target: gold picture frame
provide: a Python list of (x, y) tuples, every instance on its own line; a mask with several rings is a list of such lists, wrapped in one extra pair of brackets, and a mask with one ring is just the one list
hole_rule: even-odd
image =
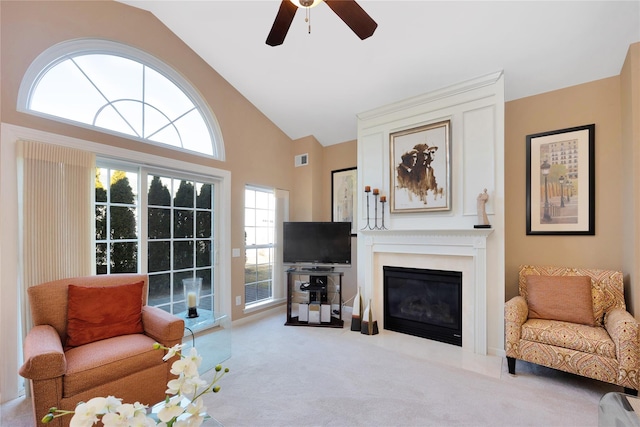
[(390, 190), (390, 213), (417, 212), (446, 211), (451, 209), (451, 191), (450, 120), (439, 122), (396, 132), (390, 134), (390, 175), (391, 181)]

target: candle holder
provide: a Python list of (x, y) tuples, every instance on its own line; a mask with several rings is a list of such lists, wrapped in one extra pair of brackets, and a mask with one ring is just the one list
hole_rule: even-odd
[(369, 205), (369, 194), (371, 190), (369, 186), (366, 186), (365, 189), (366, 196), (367, 212), (367, 222), (365, 226), (365, 227), (362, 228), (362, 230), (366, 230), (367, 229), (371, 230), (373, 228), (370, 226)]
[(388, 229), (384, 226), (384, 221), (385, 211), (384, 207), (386, 202), (386, 197), (381, 197), (380, 200), (382, 212), (381, 213), (381, 225), (380, 230), (384, 230)]
[(195, 318), (199, 316), (197, 312), (197, 308), (199, 304), (200, 293), (202, 286), (202, 278), (194, 278), (182, 279), (185, 302), (187, 309), (187, 318)]
[(377, 209), (378, 203), (378, 194), (374, 192), (375, 203), (374, 204), (374, 228), (372, 229), (378, 230), (379, 228), (377, 224), (377, 215), (378, 207)]

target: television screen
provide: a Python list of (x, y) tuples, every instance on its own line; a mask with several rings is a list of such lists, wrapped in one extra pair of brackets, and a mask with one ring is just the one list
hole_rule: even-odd
[(351, 266), (351, 222), (285, 222), (283, 229), (283, 261), (285, 265), (318, 266)]

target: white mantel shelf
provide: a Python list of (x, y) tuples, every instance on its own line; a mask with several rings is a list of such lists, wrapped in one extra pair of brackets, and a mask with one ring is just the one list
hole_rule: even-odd
[(493, 232), (493, 228), (471, 228), (469, 229), (396, 229), (374, 230), (361, 230), (358, 232), (367, 235), (379, 235), (377, 236), (385, 235), (420, 236), (445, 236), (449, 237), (456, 236), (477, 236), (486, 237)]
[[(458, 246), (480, 248), (486, 248), (486, 238), (493, 232), (493, 228), (485, 228), (477, 229), (433, 229), (427, 230), (423, 229), (419, 230), (363, 230), (359, 232), (364, 237), (364, 244), (368, 246), (374, 245), (392, 245), (400, 243), (403, 247), (402, 252), (407, 252), (407, 246), (442, 245), (455, 247)], [(424, 253), (423, 250), (418, 249), (418, 253)]]

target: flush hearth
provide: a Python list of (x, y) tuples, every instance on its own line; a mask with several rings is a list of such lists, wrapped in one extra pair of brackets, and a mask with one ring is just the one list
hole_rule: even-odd
[(412, 335), (460, 346), (462, 346), (462, 272), (390, 266), (383, 266), (384, 320), (384, 329)]

